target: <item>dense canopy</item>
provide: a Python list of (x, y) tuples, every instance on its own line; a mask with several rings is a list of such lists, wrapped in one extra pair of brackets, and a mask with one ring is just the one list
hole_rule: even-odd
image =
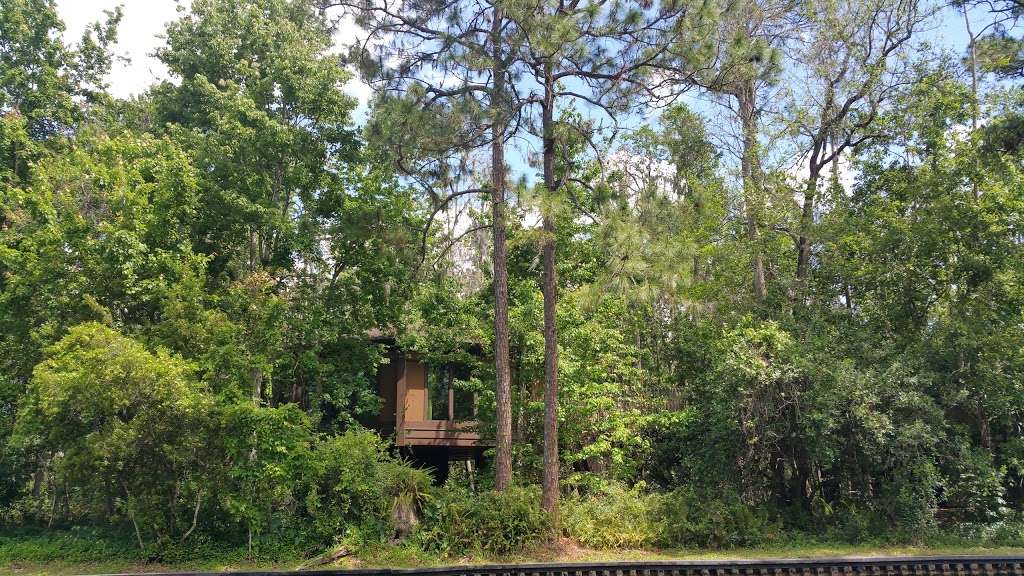
[[(193, 0), (167, 28), (157, 55), (171, 77), (128, 100), (109, 95), (106, 84), (122, 12), (110, 12), (78, 39), (67, 38), (54, 0), (0, 0), (0, 524), (19, 530), (91, 527), (154, 560), (221, 546), (265, 558), (415, 549), (418, 558), (516, 554), (563, 536), (592, 548), (725, 547), (817, 538), (846, 542), (917, 542), (944, 537), (985, 544), (1024, 544), (1024, 51), (1021, 0), (943, 4), (914, 0), (613, 0), (392, 2), (369, 0)], [(376, 378), (394, 346), (429, 363), (465, 366), (449, 384), (474, 396), (479, 429), (490, 448), (480, 467), (453, 462), (444, 486), (372, 427), (384, 404)], [(966, 45), (934, 44), (929, 30), (966, 23)], [(344, 87), (356, 77), (374, 88), (365, 118)]]

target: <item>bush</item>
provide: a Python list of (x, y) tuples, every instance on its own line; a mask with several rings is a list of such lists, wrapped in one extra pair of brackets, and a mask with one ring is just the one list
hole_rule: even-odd
[(212, 398), (194, 375), (194, 366), (181, 358), (162, 351), (151, 353), (139, 342), (98, 323), (85, 323), (71, 328), (62, 340), (46, 348), (45, 357), (35, 368), (20, 406), (10, 445), (26, 451), (37, 462), (48, 463), (52, 486), (63, 486), (67, 517), (127, 517), (139, 526), (140, 537), (150, 540), (179, 536), (188, 526), (175, 519), (188, 517), (191, 502), (203, 497), (196, 480), (202, 473), (204, 462), (216, 461), (206, 453)]
[(314, 519), (314, 528), (321, 537), (337, 536), (359, 524), (358, 535), (352, 535), (356, 540), (390, 538), (396, 529), (404, 535), (412, 527), (395, 525), (395, 521), (408, 521), (409, 513), (416, 514), (430, 495), (431, 477), (426, 471), (413, 468), (389, 454), (386, 442), (373, 432), (366, 430), (351, 430), (340, 436), (331, 437), (320, 442), (315, 449), (316, 475), (307, 498), (307, 508)]
[(872, 507), (870, 503), (849, 501), (841, 503), (836, 507), (832, 525), (828, 527), (828, 535), (831, 539), (852, 544), (879, 543), (887, 543), (891, 541), (891, 526), (888, 515)]
[(941, 484), (941, 479), (933, 463), (921, 457), (903, 469), (899, 470), (880, 488), (879, 509), (888, 515), (889, 525), (897, 536), (903, 539), (914, 540), (928, 532), (934, 531), (936, 527), (935, 513), (937, 505), (936, 490)]
[(1024, 513), (1018, 512), (1010, 518), (994, 523), (991, 527), (986, 539), (991, 544), (997, 546), (1019, 547), (1024, 546)]
[(595, 548), (640, 548), (655, 545), (670, 547), (723, 548), (761, 544), (777, 539), (781, 528), (770, 519), (766, 511), (752, 507), (730, 493), (719, 497), (700, 496), (690, 489), (681, 488), (669, 493), (644, 494), (637, 488), (629, 490), (611, 484), (585, 497), (567, 499), (564, 506), (562, 532), (584, 545)]
[(547, 515), (538, 507), (539, 493), (535, 488), (513, 488), (500, 492), (488, 492), (476, 494), (463, 489), (449, 488), (442, 491), (424, 507), (422, 525), (417, 534), (418, 542), (425, 551), (437, 553), (443, 556), (459, 555), (471, 552), (482, 552), (494, 555), (505, 555), (526, 550), (540, 543), (549, 529), (550, 523)]
[(563, 501), (562, 530), (565, 535), (588, 547), (597, 548), (640, 548), (652, 545), (658, 538), (660, 528), (654, 517), (654, 506), (658, 497), (641, 494), (638, 489), (628, 490), (612, 484), (596, 493), (583, 497), (569, 498)]
[(682, 488), (659, 497), (654, 513), (660, 526), (659, 544), (672, 547), (723, 548), (764, 544), (777, 538), (780, 530), (765, 511), (757, 509), (743, 502), (733, 494), (717, 498), (700, 497), (691, 490)]
[(951, 510), (959, 520), (974, 522), (996, 522), (1009, 513), (1005, 498), (1005, 471), (994, 466), (992, 454), (983, 449), (962, 446), (953, 461), (952, 470), (946, 479), (945, 506)]
[(743, 445), (739, 442), (730, 414), (713, 406), (691, 406), (677, 411), (659, 412), (648, 417), (641, 434), (650, 439), (651, 445), (644, 468), (643, 479), (652, 485), (669, 490), (682, 485), (712, 485), (731, 475), (737, 458), (736, 448)]

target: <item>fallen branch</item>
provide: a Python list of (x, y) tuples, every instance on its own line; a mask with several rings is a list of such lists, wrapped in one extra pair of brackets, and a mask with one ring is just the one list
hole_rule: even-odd
[(351, 553), (347, 548), (343, 547), (330, 553), (326, 553), (320, 556), (314, 558), (300, 565), (296, 570), (303, 570), (331, 563), (341, 558), (349, 556)]

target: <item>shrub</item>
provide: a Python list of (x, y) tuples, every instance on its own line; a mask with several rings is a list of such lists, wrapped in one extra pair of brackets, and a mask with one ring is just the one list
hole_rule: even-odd
[(903, 469), (896, 471), (891, 479), (882, 485), (879, 499), (880, 509), (886, 512), (890, 524), (897, 536), (914, 540), (920, 536), (935, 529), (936, 525), (935, 512), (937, 505), (936, 490), (941, 484), (941, 478), (933, 463), (924, 458), (920, 458)]
[(203, 497), (196, 481), (204, 466), (211, 400), (203, 385), (195, 379), (191, 363), (161, 351), (152, 354), (139, 342), (98, 323), (86, 323), (71, 328), (63, 339), (46, 349), (46, 358), (37, 365), (20, 406), (11, 444), (33, 455), (37, 462), (48, 463), (54, 486), (65, 486), (66, 507), (72, 516), (82, 517), (94, 514), (109, 517), (122, 513), (139, 526), (140, 538), (178, 536), (185, 528), (175, 519), (188, 516), (191, 502)]
[(564, 534), (584, 545), (595, 548), (638, 548), (656, 545), (676, 547), (723, 548), (761, 544), (776, 539), (781, 529), (764, 510), (750, 506), (731, 494), (715, 497), (699, 495), (690, 489), (681, 488), (669, 493), (644, 494), (637, 488), (629, 490), (613, 485), (607, 485), (587, 496), (567, 499), (564, 506), (562, 530)]
[(713, 406), (692, 406), (676, 411), (660, 412), (649, 416), (646, 420), (642, 435), (649, 438), (651, 447), (645, 464), (643, 477), (649, 484), (670, 490), (678, 486), (688, 484), (713, 484), (720, 478), (728, 478), (738, 457), (736, 450), (740, 446), (730, 414)]
[(946, 480), (945, 506), (951, 509), (958, 519), (973, 522), (995, 522), (1009, 513), (1005, 499), (1005, 470), (996, 467), (993, 462), (992, 454), (983, 449), (962, 446), (953, 461), (952, 471)]
[(0, 566), (18, 562), (95, 562), (117, 560), (137, 561), (145, 558), (130, 535), (107, 529), (78, 527), (67, 530), (24, 527), (14, 530), (6, 529), (0, 535)]
[(276, 408), (258, 407), (249, 402), (236, 402), (220, 407), (217, 417), (222, 446), (218, 447), (223, 461), (227, 464), (224, 475), (214, 484), (220, 506), (234, 522), (246, 529), (249, 542), (263, 533), (277, 532), (295, 516), (299, 502), (296, 497), (312, 471), (311, 460), (312, 435), (309, 420), (305, 413), (295, 405), (284, 405)]
[(699, 497), (693, 490), (681, 488), (660, 497), (654, 513), (660, 526), (659, 543), (666, 546), (681, 547), (722, 548), (757, 545), (773, 540), (778, 536), (779, 527), (770, 520), (766, 512), (755, 508), (741, 501), (737, 496), (729, 494), (718, 498)]
[(872, 507), (870, 503), (850, 501), (839, 503), (833, 516), (834, 523), (828, 527), (828, 534), (832, 539), (853, 544), (888, 542), (887, 538), (891, 536), (889, 519), (887, 515)]
[(446, 556), (464, 554), (470, 552), (481, 552), (497, 555), (504, 555), (528, 549), (540, 543), (550, 527), (548, 516), (537, 506), (540, 499), (538, 490), (534, 488), (513, 488), (500, 492), (487, 492), (476, 494), (462, 489), (450, 488), (443, 491), (424, 507), (422, 526), (417, 534), (417, 539), (424, 550)]
[[(322, 440), (315, 449), (316, 475), (307, 498), (307, 508), (314, 519), (315, 530), (322, 537), (338, 535), (358, 524), (358, 536), (352, 535), (356, 540), (388, 538), (394, 534), (393, 516), (398, 508), (416, 513), (428, 498), (431, 485), (430, 475), (425, 471), (414, 468), (397, 459), (388, 452), (387, 443), (376, 434), (367, 430), (351, 430), (341, 435)], [(398, 527), (400, 532), (406, 532), (408, 527)]]
[(639, 548), (649, 546), (658, 539), (659, 527), (652, 509), (657, 497), (641, 494), (638, 489), (627, 490), (619, 486), (611, 485), (585, 497), (575, 497), (564, 500), (561, 527), (564, 534), (586, 546), (594, 548)]
[(993, 524), (991, 530), (986, 539), (990, 544), (998, 546), (1006, 546), (1019, 547), (1024, 546), (1024, 513), (1018, 513), (1009, 518), (1002, 520)]

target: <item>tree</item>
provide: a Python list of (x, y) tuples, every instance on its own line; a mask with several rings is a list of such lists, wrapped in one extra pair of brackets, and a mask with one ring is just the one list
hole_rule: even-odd
[(669, 387), (677, 387), (676, 375), (662, 369), (673, 364), (670, 350), (677, 344), (680, 325), (721, 312), (737, 289), (718, 280), (737, 257), (737, 247), (723, 241), (722, 223), (729, 215), (729, 191), (720, 172), (720, 153), (711, 141), (704, 119), (684, 105), (676, 104), (662, 111), (659, 126), (644, 126), (625, 136), (619, 148), (609, 154), (607, 173), (596, 177), (604, 183), (593, 188), (580, 212), (593, 221), (593, 232), (602, 260), (592, 285), (582, 288), (597, 295), (611, 292), (626, 300), (635, 314), (631, 327), (635, 344), (644, 351), (642, 362), (652, 381), (652, 396), (657, 397)]
[[(596, 130), (585, 122), (568, 122), (555, 118), (559, 107), (579, 102), (596, 107), (611, 118), (618, 112), (639, 105), (638, 97), (656, 94), (652, 73), (688, 56), (695, 39), (686, 36), (692, 25), (689, 19), (699, 20), (708, 15), (692, 9), (688, 3), (666, 3), (649, 10), (626, 3), (614, 3), (608, 6), (593, 5), (578, 1), (561, 1), (527, 6), (509, 14), (523, 34), (523, 53), (519, 58), (537, 87), (529, 99), (539, 106), (539, 125), (535, 132), (541, 141), (541, 165), (543, 192), (541, 253), (543, 264), (542, 285), (544, 297), (545, 373), (544, 459), (543, 506), (558, 525), (559, 469), (558, 431), (558, 352), (555, 212), (563, 186), (577, 177), (573, 147), (567, 141), (578, 140), (591, 147)], [(585, 91), (577, 91), (574, 83), (582, 83)]]
[(59, 340), (70, 326), (93, 319), (120, 327), (141, 325), (159, 318), (163, 299), (178, 284), (202, 272), (206, 260), (191, 251), (191, 221), (199, 207), (197, 176), (184, 151), (167, 139), (127, 134), (113, 138), (92, 129), (79, 132), (74, 148), (32, 168), (26, 186), (9, 190), (3, 206), (11, 220), (0, 230), (0, 265), (4, 271), (0, 294), (0, 323), (3, 327), (0, 349), (5, 372), (25, 383), (46, 346)]
[[(489, 192), (491, 200), (491, 226), (493, 242), (494, 341), (496, 394), (496, 489), (503, 490), (511, 481), (511, 398), (508, 333), (508, 282), (506, 244), (506, 202), (507, 170), (504, 154), (505, 143), (516, 131), (508, 128), (521, 112), (509, 66), (515, 55), (509, 47), (515, 43), (501, 8), (491, 3), (462, 2), (434, 5), (401, 5), (394, 7), (389, 3), (353, 3), (332, 1), (324, 2), (324, 7), (342, 5), (368, 32), (365, 44), (382, 41), (376, 56), (364, 49), (355, 51), (368, 79), (379, 84), (380, 94), (368, 131), (390, 155), (400, 171), (424, 191), (431, 209), (424, 232), (421, 261), (426, 257), (426, 241), (435, 218), (465, 197)], [(472, 169), (467, 165), (467, 156), (490, 145), (490, 190), (474, 185)], [(393, 70), (380, 64), (395, 59), (401, 60)], [(463, 238), (464, 232), (450, 242)]]
[[(1013, 38), (1009, 33), (1024, 13), (1024, 4), (1018, 0), (1005, 0), (993, 2), (983, 2), (971, 0), (957, 0), (950, 4), (961, 11), (968, 37), (967, 56), (968, 71), (970, 75), (974, 106), (972, 117), (972, 128), (977, 130), (980, 112), (980, 87), (981, 75), (986, 72), (994, 73), (1003, 78), (1019, 76), (1024, 72), (1024, 46), (1021, 39)], [(975, 30), (971, 20), (971, 8), (985, 7), (992, 18), (979, 29)]]
[(493, 275), (495, 310), (496, 426), (497, 455), (496, 460), (496, 486), (499, 490), (509, 487), (511, 476), (511, 454), (512, 442), (511, 429), (512, 413), (508, 313), (508, 283), (506, 233), (506, 185), (507, 181), (505, 155), (506, 127), (512, 111), (507, 109), (506, 77), (508, 68), (504, 18), (501, 6), (495, 6), (491, 15), (492, 22), (490, 35), (492, 87), (489, 101), (492, 126), (491, 143), (492, 150), (491, 165), (491, 193), (494, 254), (493, 261)]
[[(44, 140), (53, 136), (66, 135), (83, 116), (75, 100), (82, 99), (89, 104), (105, 99), (104, 77), (109, 70), (112, 59), (109, 48), (116, 39), (116, 29), (121, 17), (120, 7), (108, 13), (106, 22), (88, 25), (78, 46), (65, 44), (63, 37), (64, 26), (59, 17), (53, 0), (5, 0), (0, 20), (0, 113), (23, 119), (28, 133), (33, 140)], [(22, 169), (17, 150), (12, 150), (4, 156), (7, 167), (17, 173)]]
[(396, 323), (407, 289), (415, 218), (408, 192), (396, 182), (391, 171), (362, 149), (350, 120), (355, 101), (341, 90), (351, 76), (332, 49), (332, 24), (311, 2), (275, 0), (229, 1), (205, 0), (194, 3), (190, 12), (169, 26), (166, 45), (157, 55), (181, 82), (161, 84), (152, 91), (158, 128), (190, 150), (199, 171), (202, 209), (194, 223), (192, 240), (196, 251), (208, 256), (208, 290), (236, 295), (225, 300), (229, 319), (247, 330), (237, 349), (250, 360), (246, 382), (255, 404), (299, 403), (312, 415), (325, 415), (327, 426), (348, 425), (355, 414), (373, 409), (367, 401), (373, 367), (382, 361), (378, 347), (365, 338), (366, 330)]
[[(806, 532), (903, 540), (949, 529), (1014, 539), (1024, 494), (1024, 94), (1018, 85), (1020, 0), (952, 4), (968, 14), (968, 57), (915, 49), (926, 7), (915, 0), (886, 4), (878, 0), (582, 1), (198, 0), (170, 26), (160, 55), (175, 77), (139, 98), (121, 101), (102, 92), (117, 12), (75, 44), (66, 41), (52, 0), (0, 0), (0, 514), (6, 522), (80, 527), (137, 545), (139, 559), (234, 547), (269, 561), (299, 551), (324, 551), (317, 562), (410, 536), (408, 545), (447, 555), (478, 549), (509, 553), (559, 532), (584, 542), (735, 545)], [(519, 488), (487, 493), (469, 468), (436, 488), (368, 425), (383, 401), (372, 385), (386, 348), (369, 340), (368, 330), (383, 331), (423, 363), (471, 367), (446, 371), (454, 391), (474, 393), (481, 434), (498, 437), (497, 488), (509, 487), (514, 460)], [(365, 128), (352, 123), (353, 100), (341, 92), (354, 62), (376, 89)], [(726, 110), (724, 131), (706, 124), (717, 119), (679, 102), (694, 87)], [(343, 26), (335, 17), (350, 17), (369, 34), (343, 55), (333, 41)]]
[[(835, 269), (845, 269), (841, 275), (862, 292), (855, 308), (874, 330), (894, 334), (896, 350), (921, 363), (917, 370), (929, 379), (929, 392), (943, 402), (957, 406), (955, 420), (970, 430), (974, 443), (982, 448), (997, 445), (1005, 425), (1014, 428), (1019, 417), (1014, 406), (1020, 390), (1005, 379), (1019, 370), (1019, 355), (1005, 348), (1021, 338), (1016, 322), (1020, 292), (1012, 283), (1020, 274), (1017, 242), (1011, 221), (1020, 199), (1008, 190), (1019, 188), (1020, 171), (1004, 169), (1014, 156), (990, 153), (975, 139), (949, 138), (950, 127), (968, 125), (972, 113), (972, 90), (941, 69), (917, 77), (912, 90), (897, 101), (899, 122), (871, 150), (862, 167), (864, 178), (848, 202), (831, 216), (845, 224), (831, 223), (841, 234), (833, 242), (851, 258), (862, 263), (856, 271), (836, 262)], [(942, 464), (944, 470), (962, 482), (974, 472), (960, 474), (957, 470), (975, 460), (966, 456)], [(895, 140), (904, 140), (909, 152), (896, 164), (884, 159)]]
[(295, 403), (275, 408), (258, 407), (250, 403), (236, 402), (217, 407), (215, 437), (219, 439), (218, 455), (223, 466), (216, 480), (221, 507), (236, 521), (245, 526), (248, 552), (253, 553), (253, 540), (265, 530), (272, 529), (281, 516), (288, 517), (288, 513), (281, 513), (284, 504), (293, 500), (299, 489), (314, 475), (312, 450), (311, 421)]
[(203, 497), (204, 438), (210, 431), (207, 418), (213, 401), (194, 376), (192, 365), (165, 352), (150, 353), (141, 344), (97, 323), (86, 323), (73, 327), (59, 342), (47, 348), (45, 359), (36, 367), (18, 415), (13, 442), (31, 450), (52, 472), (50, 522), (60, 510), (70, 510), (69, 486), (80, 487), (86, 504), (104, 511), (107, 517), (116, 511), (126, 514), (133, 524), (140, 548), (144, 546), (143, 530), (153, 527), (155, 538), (188, 535), (195, 527), (180, 517), (194, 505), (197, 514)]
[(923, 17), (915, 0), (895, 3), (851, 0), (839, 3), (827, 2), (808, 11), (809, 38), (800, 54), (801, 67), (808, 75), (804, 82), (806, 104), (795, 106), (804, 113), (792, 111), (797, 121), (796, 131), (806, 142), (807, 175), (803, 185), (799, 219), (794, 233), (797, 253), (796, 277), (799, 282), (808, 276), (812, 253), (811, 236), (815, 218), (816, 202), (820, 199), (822, 171), (831, 165), (835, 173), (843, 153), (880, 134), (875, 126), (882, 108), (910, 79), (909, 68), (902, 57)]
[(215, 255), (212, 263), (214, 274), (225, 272), (234, 279), (259, 269), (289, 269), (302, 243), (300, 224), (315, 213), (321, 192), (339, 186), (340, 170), (352, 158), (356, 140), (349, 126), (354, 101), (340, 90), (351, 76), (329, 52), (331, 46), (330, 27), (308, 2), (286, 2), (279, 0), (254, 0), (241, 3), (216, 0), (194, 2), (190, 13), (168, 26), (167, 45), (156, 54), (181, 84), (164, 83), (154, 90), (158, 116), (172, 134), (194, 151), (198, 164), (207, 165), (202, 183), (206, 218), (196, 225), (201, 251)]
[(726, 5), (715, 36), (717, 46), (709, 61), (698, 62), (698, 68), (683, 69), (682, 81), (695, 84), (727, 99), (727, 104), (739, 125), (738, 143), (746, 239), (749, 245), (752, 287), (755, 302), (763, 302), (768, 296), (765, 266), (761, 237), (765, 222), (767, 183), (762, 163), (761, 124), (766, 103), (765, 92), (777, 83), (781, 69), (781, 49), (792, 34), (796, 24), (793, 12), (794, 4), (787, 0), (775, 1), (747, 0)]
[[(66, 44), (63, 37), (64, 26), (58, 16), (53, 0), (7, 0), (0, 9), (0, 201), (6, 197), (10, 187), (21, 185), (28, 178), (30, 162), (39, 160), (47, 150), (53, 149), (85, 119), (91, 106), (106, 99), (104, 79), (112, 60), (109, 48), (116, 39), (116, 29), (121, 17), (120, 7), (108, 13), (105, 23), (95, 23), (87, 27), (78, 45)], [(10, 215), (0, 213), (0, 227)]]

